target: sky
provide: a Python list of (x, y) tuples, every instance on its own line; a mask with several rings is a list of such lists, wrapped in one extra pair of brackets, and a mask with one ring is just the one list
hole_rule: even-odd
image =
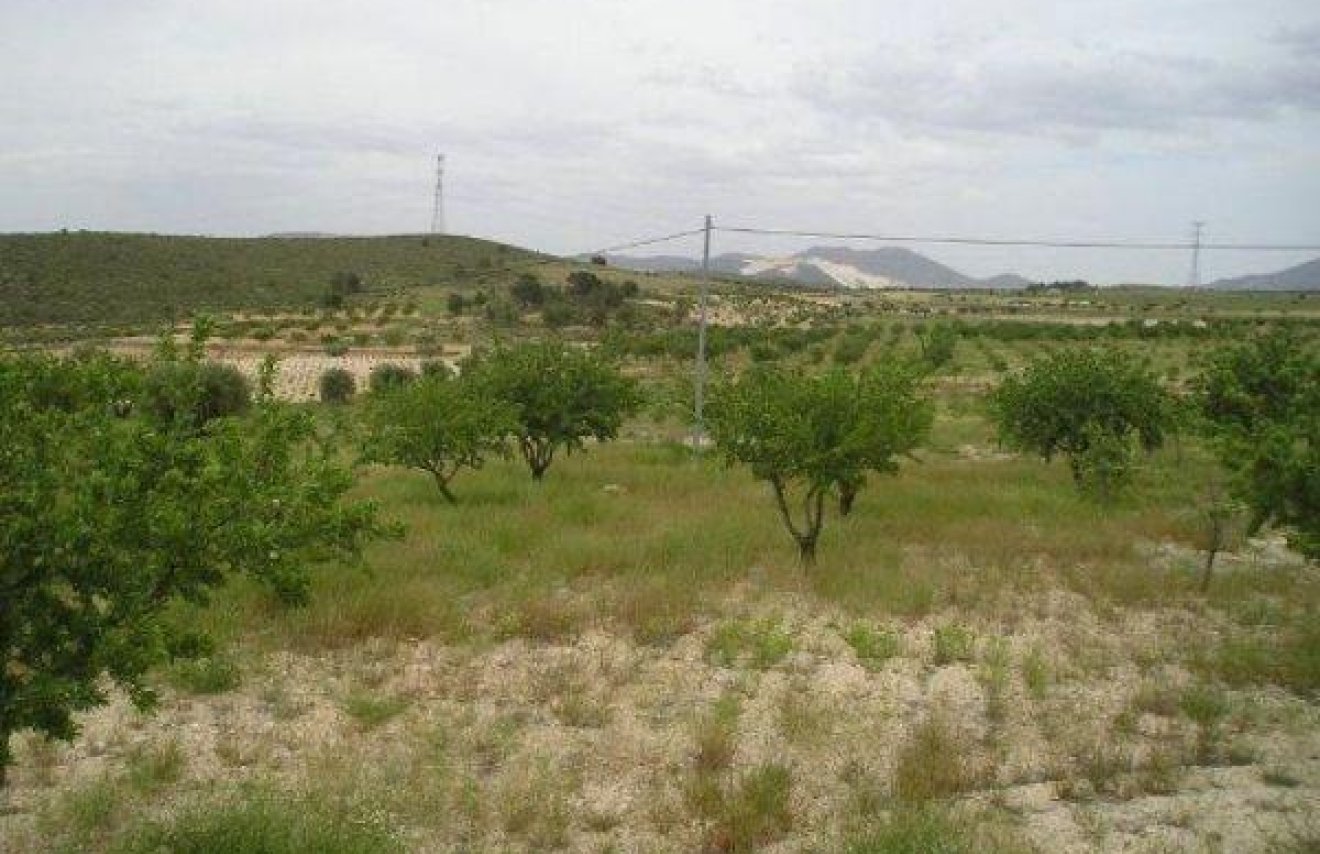
[[(1206, 242), (1320, 245), (1320, 4), (1313, 0), (701, 0), (0, 0), (0, 232), (81, 229), (246, 236), (276, 232), (417, 233), (430, 229), (436, 153), (445, 153), (445, 230), (557, 253), (577, 253), (698, 227), (706, 213), (719, 225), (892, 235), (1187, 241), (1193, 220), (1204, 220)], [(910, 247), (976, 276), (1015, 271), (1034, 278), (1187, 284), (1189, 251), (917, 247)], [(1277, 270), (1320, 253), (1205, 251), (1202, 279)], [(822, 241), (756, 238), (716, 232), (712, 250), (784, 254)], [(638, 252), (694, 255), (701, 246), (689, 238)]]

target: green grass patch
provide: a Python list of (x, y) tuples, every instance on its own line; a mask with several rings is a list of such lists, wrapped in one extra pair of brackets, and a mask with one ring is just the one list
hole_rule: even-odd
[(706, 646), (707, 659), (718, 666), (730, 667), (743, 664), (759, 669), (769, 668), (781, 661), (793, 648), (792, 637), (776, 618), (767, 617), (759, 619), (737, 619), (724, 622), (717, 626)]
[(156, 854), (165, 850), (174, 854), (306, 854), (394, 854), (407, 849), (377, 818), (359, 814), (353, 809), (314, 799), (299, 799), (261, 790), (251, 790), (237, 798), (187, 807), (166, 820), (144, 822), (126, 830), (108, 849), (116, 854)]

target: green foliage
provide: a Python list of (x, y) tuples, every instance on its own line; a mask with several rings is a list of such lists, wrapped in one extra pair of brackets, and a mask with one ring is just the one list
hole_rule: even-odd
[(790, 801), (792, 786), (792, 772), (783, 764), (769, 763), (751, 768), (730, 785), (723, 785), (711, 776), (699, 776), (689, 791), (689, 798), (709, 822), (706, 849), (714, 851), (747, 852), (758, 850), (786, 835), (793, 825)]
[(376, 818), (345, 810), (338, 804), (304, 799), (300, 800), (262, 790), (254, 790), (240, 798), (192, 807), (169, 817), (167, 821), (144, 823), (123, 833), (111, 850), (121, 854), (144, 854), (167, 851), (177, 854), (229, 854), (234, 851), (249, 854), (302, 854), (315, 851), (325, 854), (392, 854), (405, 850), (405, 846)]
[[(740, 378), (715, 387), (708, 412), (710, 432), (727, 463), (748, 464), (754, 476), (771, 484), (782, 520), (798, 545), (800, 558), (807, 564), (814, 562), (816, 545), (823, 523), (824, 497), (835, 489), (841, 493), (841, 509), (846, 513), (869, 472), (896, 473), (898, 457), (913, 450), (924, 438), (932, 422), (931, 408), (918, 394), (916, 372), (904, 364), (887, 361), (856, 376), (838, 368), (816, 376), (760, 364)], [(790, 489), (801, 491), (802, 514), (797, 520), (790, 509)]]
[(517, 432), (518, 425), (512, 405), (483, 393), (469, 377), (455, 378), (433, 372), (409, 384), (394, 387), (373, 395), (366, 410), (367, 436), (364, 445), (364, 461), (400, 465), (419, 469), (431, 474), (442, 496), (452, 504), (456, 499), (449, 488), (450, 481), (459, 470), (480, 468), (489, 454), (504, 454), (506, 438)]
[(546, 290), (538, 277), (532, 273), (524, 273), (519, 275), (509, 289), (510, 295), (514, 301), (524, 308), (532, 308), (542, 305), (546, 298)]
[(1303, 695), (1320, 693), (1320, 622), (1314, 612), (1303, 612), (1281, 629), (1234, 634), (1222, 640), (1199, 661), (1201, 669), (1231, 685), (1278, 685)]
[(898, 635), (889, 631), (878, 631), (864, 623), (856, 623), (845, 632), (844, 639), (854, 651), (859, 661), (868, 669), (878, 669), (886, 661), (898, 654), (900, 645)]
[(168, 672), (169, 681), (177, 688), (189, 693), (206, 695), (224, 693), (237, 687), (240, 682), (240, 674), (237, 666), (229, 657), (222, 655), (207, 655), (199, 657), (182, 659), (174, 663)]
[(1216, 437), (1219, 457), (1234, 476), (1233, 491), (1251, 511), (1250, 532), (1269, 522), (1287, 528), (1290, 544), (1308, 557), (1320, 559), (1320, 352), (1286, 328), (1233, 345), (1224, 347), (1210, 355), (1199, 383), (1198, 396), (1202, 412)]
[(365, 284), (358, 273), (350, 271), (339, 271), (332, 276), (327, 290), (323, 298), (323, 303), (329, 308), (341, 308), (345, 303), (347, 297), (361, 293), (365, 290)]
[(936, 627), (933, 634), (934, 660), (936, 665), (944, 665), (956, 662), (970, 662), (975, 658), (976, 635), (967, 627), (957, 624), (948, 624)]
[(145, 374), (143, 390), (143, 404), (148, 411), (162, 421), (202, 425), (215, 418), (239, 414), (247, 410), (251, 403), (251, 388), (246, 378), (232, 365), (187, 359), (168, 358), (157, 361)]
[(1011, 446), (1050, 459), (1057, 454), (1066, 455), (1079, 490), (1106, 500), (1130, 480), (1134, 438), (1148, 451), (1161, 445), (1173, 418), (1169, 397), (1146, 367), (1120, 351), (1069, 348), (1033, 360), (1021, 373), (1006, 378), (991, 396), (991, 411), (1003, 442)]
[(920, 359), (930, 370), (938, 370), (950, 362), (954, 355), (959, 336), (956, 327), (947, 323), (934, 323), (920, 327), (916, 333), (920, 348)]
[(946, 811), (931, 807), (896, 809), (874, 828), (849, 840), (844, 849), (847, 854), (977, 854), (986, 850), (985, 840), (952, 818)]
[(418, 378), (417, 372), (407, 366), (391, 363), (382, 363), (372, 368), (369, 374), (368, 381), (369, 388), (372, 394), (378, 394), (387, 392), (410, 385)]
[(319, 381), (319, 391), (320, 399), (323, 403), (336, 404), (346, 403), (354, 396), (356, 389), (356, 382), (352, 373), (342, 368), (328, 368), (322, 374)]
[(459, 316), (463, 314), (466, 308), (467, 302), (463, 294), (459, 292), (451, 292), (446, 299), (446, 309), (451, 316)]
[(477, 393), (511, 405), (517, 424), (515, 438), (534, 479), (540, 480), (559, 450), (571, 453), (583, 449), (586, 439), (604, 441), (616, 438), (624, 418), (635, 410), (640, 402), (635, 382), (623, 376), (615, 365), (602, 356), (561, 342), (547, 341), (497, 347), (487, 351), (474, 353), (465, 363), (463, 374), (470, 376)]
[(345, 712), (356, 720), (364, 729), (374, 729), (400, 714), (408, 707), (408, 701), (405, 697), (391, 696), (379, 696), (364, 692), (354, 692), (345, 699), (343, 706)]
[[(104, 675), (121, 685), (140, 706), (154, 699), (142, 678), (149, 668), (173, 656), (196, 654), (206, 648), (199, 638), (166, 619), (167, 606), (178, 600), (202, 602), (232, 574), (249, 574), (290, 604), (306, 600), (311, 567), (327, 560), (354, 560), (366, 541), (383, 533), (371, 504), (342, 501), (354, 481), (308, 415), (264, 397), (243, 417), (216, 417), (200, 425), (190, 416), (161, 421), (149, 406), (124, 405), (123, 392), (144, 386), (142, 370), (105, 356), (69, 361), (26, 355), (0, 361), (0, 544), (0, 651), (0, 771), (10, 763), (9, 735), (27, 726), (61, 739), (74, 734), (73, 713), (104, 703)], [(173, 413), (206, 413), (203, 384), (171, 385)], [(201, 377), (195, 346), (178, 375)]]
[(780, 662), (793, 648), (792, 637), (775, 618), (765, 618), (758, 620), (731, 620), (720, 625), (707, 643), (707, 657), (714, 663), (728, 668), (744, 662), (758, 669), (765, 669)]
[(938, 713), (934, 713), (916, 728), (909, 741), (899, 753), (894, 771), (893, 794), (899, 801), (909, 804), (924, 804), (933, 800), (950, 797), (971, 788), (974, 782), (967, 763), (968, 746)]

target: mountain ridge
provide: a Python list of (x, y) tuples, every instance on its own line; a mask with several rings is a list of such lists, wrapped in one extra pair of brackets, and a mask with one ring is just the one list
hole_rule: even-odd
[[(844, 246), (816, 246), (788, 256), (762, 256), (743, 253), (726, 253), (710, 258), (710, 268), (713, 274), (807, 286), (840, 287), (850, 289), (1021, 289), (1034, 282), (1011, 272), (979, 280), (904, 247), (881, 247), (864, 251)], [(700, 270), (700, 261), (680, 256), (638, 256), (616, 255), (608, 259), (616, 266), (648, 272), (694, 272)]]
[(1320, 291), (1320, 258), (1270, 273), (1219, 279), (1206, 286), (1211, 289), (1222, 290), (1308, 291)]

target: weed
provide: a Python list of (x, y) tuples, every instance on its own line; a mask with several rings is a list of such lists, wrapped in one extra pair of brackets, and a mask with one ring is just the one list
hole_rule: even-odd
[(343, 710), (358, 722), (363, 729), (373, 729), (383, 724), (403, 712), (409, 704), (408, 699), (403, 697), (382, 697), (359, 691), (348, 695), (343, 702)]
[(1029, 694), (1035, 701), (1040, 701), (1045, 698), (1050, 682), (1050, 669), (1046, 658), (1040, 647), (1033, 647), (1023, 661), (1022, 666), (1022, 677)]
[(1261, 771), (1261, 778), (1264, 783), (1268, 785), (1283, 788), (1295, 788), (1301, 785), (1301, 779), (1282, 769), (1278, 768), (1268, 768)]
[(1320, 620), (1313, 614), (1301, 614), (1294, 617), (1291, 624), (1265, 632), (1237, 633), (1225, 639), (1208, 655), (1198, 661), (1202, 671), (1215, 675), (1234, 686), (1268, 684), (1278, 685), (1303, 695), (1320, 690)]
[(978, 854), (987, 850), (981, 836), (950, 815), (948, 811), (929, 807), (899, 809), (892, 812), (875, 827), (846, 841), (842, 849), (849, 854)]
[(829, 706), (821, 701), (804, 680), (794, 679), (781, 695), (778, 709), (780, 728), (790, 743), (818, 743), (829, 738), (835, 713)]
[(144, 794), (153, 794), (168, 788), (180, 779), (186, 765), (186, 757), (179, 743), (172, 740), (164, 744), (139, 747), (128, 756), (127, 780), (133, 789)]
[(64, 837), (72, 843), (71, 848), (92, 848), (91, 841), (109, 833), (122, 809), (127, 794), (115, 779), (109, 776), (102, 776), (80, 785), (62, 795), (41, 818), (44, 832), (51, 838)]
[(885, 630), (876, 630), (867, 624), (858, 622), (852, 625), (844, 634), (844, 639), (852, 648), (860, 663), (870, 670), (877, 670), (888, 660), (899, 654), (900, 640), (896, 633)]
[(983, 668), (979, 676), (987, 691), (986, 714), (992, 723), (1001, 723), (1007, 716), (1009, 677), (1009, 668), (1011, 661), (1010, 646), (1005, 638), (992, 638), (986, 645), (983, 657)]
[(167, 671), (168, 680), (176, 689), (194, 694), (206, 695), (223, 693), (232, 690), (240, 684), (240, 673), (236, 664), (228, 657), (216, 655), (192, 659), (185, 659), (175, 662)]
[(907, 743), (900, 751), (894, 771), (893, 793), (902, 803), (921, 804), (960, 793), (972, 787), (973, 779), (965, 758), (969, 747), (939, 714), (931, 714), (915, 731)]
[(1138, 713), (1156, 715), (1164, 717), (1174, 717), (1179, 710), (1179, 695), (1173, 688), (1165, 684), (1147, 681), (1141, 683), (1129, 702), (1130, 709)]
[(505, 777), (497, 793), (497, 802), (502, 826), (507, 833), (524, 838), (532, 850), (542, 850), (563, 847), (567, 842), (571, 815), (569, 799), (572, 790), (578, 788), (575, 780), (568, 779), (543, 760), (527, 768), (512, 768)]
[(205, 803), (180, 812), (164, 822), (148, 822), (132, 827), (120, 837), (112, 850), (122, 854), (147, 854), (161, 851), (205, 853), (210, 852), (260, 852), (264, 854), (300, 854), (311, 851), (329, 854), (380, 854), (403, 851), (403, 845), (379, 821), (338, 804), (309, 799), (295, 799), (261, 790), (252, 790), (237, 798), (216, 803)]
[(976, 635), (967, 627), (957, 624), (946, 624), (936, 628), (933, 635), (934, 651), (934, 662), (937, 667), (957, 662), (970, 662), (975, 658)]
[(730, 693), (721, 697), (699, 721), (695, 729), (694, 769), (700, 774), (722, 771), (731, 765), (736, 747), (737, 723), (741, 710), (741, 705), (737, 695)]
[(709, 640), (706, 649), (707, 657), (712, 663), (729, 668), (745, 662), (756, 669), (766, 669), (780, 662), (793, 648), (792, 638), (776, 619), (768, 617), (758, 620), (731, 620), (720, 625)]
[(782, 764), (768, 763), (748, 770), (733, 785), (712, 791), (707, 783), (695, 804), (709, 822), (706, 835), (708, 850), (731, 852), (749, 852), (783, 838), (792, 828), (793, 820), (790, 808), (792, 777), (790, 770)]
[(1203, 764), (1213, 764), (1224, 760), (1226, 755), (1223, 743), (1222, 723), (1228, 715), (1231, 707), (1227, 696), (1222, 690), (1212, 686), (1197, 685), (1185, 689), (1179, 698), (1179, 709), (1198, 726), (1197, 749), (1197, 760)]

